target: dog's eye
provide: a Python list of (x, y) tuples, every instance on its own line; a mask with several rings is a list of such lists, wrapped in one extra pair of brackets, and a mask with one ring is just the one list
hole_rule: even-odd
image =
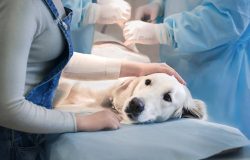
[(165, 93), (163, 97), (164, 100), (169, 102), (173, 102), (172, 101), (171, 97), (169, 93)]
[(147, 86), (151, 84), (151, 80), (150, 79), (146, 79), (145, 81), (145, 85), (147, 85)]

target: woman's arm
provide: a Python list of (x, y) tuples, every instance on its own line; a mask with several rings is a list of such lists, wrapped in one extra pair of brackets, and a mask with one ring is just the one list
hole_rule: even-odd
[(22, 1), (18, 0), (0, 0), (0, 17), (1, 21), (0, 26), (0, 75), (1, 75), (0, 82), (0, 126), (26, 132), (39, 133), (51, 133), (72, 132), (76, 131), (75, 116), (70, 113), (66, 113), (58, 111), (45, 109), (44, 107), (36, 105), (31, 102), (26, 100), (24, 96), (27, 65), (27, 62), (31, 45), (37, 28), (37, 20), (35, 16), (36, 11), (34, 1), (26, 0)]
[(134, 62), (125, 60), (121, 60), (108, 58), (92, 55), (79, 53), (75, 52), (69, 63), (65, 68), (62, 75), (65, 77), (74, 79), (83, 80), (94, 80), (115, 79), (120, 77), (137, 76), (142, 76), (154, 73), (165, 73), (170, 75), (174, 75), (181, 83), (185, 84), (185, 82), (181, 77), (174, 69), (169, 66), (165, 64), (157, 63), (146, 63)]
[(108, 58), (93, 55), (89, 54), (85, 54), (74, 52), (74, 53), (71, 59), (63, 71), (62, 76), (74, 79), (83, 80), (95, 80), (114, 79), (119, 78), (121, 65), (122, 61), (120, 60), (116, 60)]

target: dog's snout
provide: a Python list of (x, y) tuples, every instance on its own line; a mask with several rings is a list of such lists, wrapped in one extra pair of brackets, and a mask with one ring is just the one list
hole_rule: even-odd
[(129, 104), (125, 111), (127, 113), (136, 114), (140, 114), (144, 109), (145, 104), (144, 103), (141, 99), (137, 98), (133, 98), (129, 103)]

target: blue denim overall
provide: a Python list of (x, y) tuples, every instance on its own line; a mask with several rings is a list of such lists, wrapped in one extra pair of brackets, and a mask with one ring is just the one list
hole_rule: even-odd
[[(51, 12), (53, 17), (58, 24), (64, 37), (67, 42), (67, 46), (65, 46), (65, 49), (59, 58), (58, 62), (48, 75), (44, 78), (45, 79), (41, 82), (28, 93), (25, 98), (30, 101), (38, 105), (43, 106), (49, 109), (53, 108), (52, 107), (52, 102), (55, 92), (62, 70), (70, 59), (73, 53), (73, 50), (71, 42), (70, 33), (70, 24), (72, 16), (72, 10), (65, 8), (67, 16), (62, 19), (59, 18), (59, 14), (55, 6), (51, 0), (43, 0), (46, 5)], [(45, 155), (44, 151), (45, 135), (39, 134), (31, 134), (17, 131), (9, 129), (2, 127), (0, 127), (0, 160), (37, 160), (44, 159), (44, 155)]]

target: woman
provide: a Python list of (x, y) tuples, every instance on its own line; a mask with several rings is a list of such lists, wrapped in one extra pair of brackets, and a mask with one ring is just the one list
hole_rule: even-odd
[(207, 103), (210, 120), (218, 122), (232, 125), (241, 129), (250, 139), (250, 129), (249, 125), (250, 109), (250, 52), (250, 0), (229, 0), (225, 1), (217, 0), (168, 0), (164, 1), (156, 0), (151, 3), (144, 6), (139, 7), (137, 11), (137, 18), (148, 21), (154, 21), (159, 16), (164, 16), (164, 23), (155, 24), (138, 21), (128, 22), (124, 30), (124, 35), (127, 40), (127, 44), (133, 43), (152, 44), (161, 44), (161, 51), (160, 55), (161, 61), (171, 64), (186, 80), (191, 91), (194, 96), (203, 100)]
[[(53, 110), (52, 101), (62, 70), (72, 56), (72, 62), (67, 67), (68, 71), (72, 70), (75, 71), (74, 67), (81, 71), (82, 64), (78, 64), (74, 59), (79, 58), (78, 56), (73, 56), (73, 52), (69, 29), (72, 13), (70, 9), (64, 9), (60, 0), (37, 0), (33, 1), (27, 0), (22, 1), (18, 0), (0, 0), (0, 17), (1, 21), (0, 26), (0, 74), (1, 72), (0, 84), (0, 158), (6, 160), (12, 159), (19, 160), (42, 159), (44, 154), (41, 154), (43, 150), (44, 134), (84, 131), (95, 131), (105, 129), (118, 129), (120, 124), (120, 118), (111, 112), (104, 111), (86, 116)], [(177, 73), (167, 65), (157, 64), (147, 64), (128, 62), (122, 62), (106, 59), (98, 59), (89, 57), (87, 61), (92, 61), (93, 68), (100, 68), (118, 66), (115, 68), (111, 68), (104, 70), (108, 77), (115, 77), (114, 73), (120, 73), (120, 77), (133, 75), (136, 76), (148, 74), (156, 72), (163, 72), (174, 75), (181, 80)], [(84, 59), (84, 54), (79, 57)]]

